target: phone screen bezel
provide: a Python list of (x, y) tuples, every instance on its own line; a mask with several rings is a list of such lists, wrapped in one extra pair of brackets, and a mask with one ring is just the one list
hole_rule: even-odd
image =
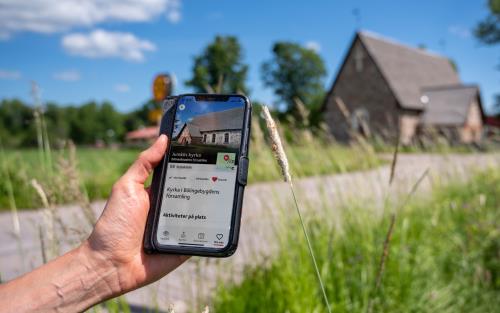
[[(251, 104), (247, 97), (237, 94), (184, 94), (179, 96), (175, 104), (174, 118), (177, 113), (177, 108), (183, 97), (194, 97), (198, 101), (216, 102), (227, 101), (231, 98), (238, 97), (243, 100), (244, 108), (244, 112), (240, 146), (238, 153), (238, 169), (237, 169), (233, 196), (229, 234), (226, 246), (220, 248), (172, 245), (159, 244), (157, 236), (159, 219), (161, 211), (166, 173), (168, 169), (168, 162), (171, 151), (171, 145), (169, 145), (164, 157), (162, 174), (157, 197), (155, 220), (153, 225), (152, 240), (156, 250), (163, 252), (194, 255), (207, 255), (222, 256), (226, 253), (229, 253), (236, 248), (235, 236), (236, 231), (235, 227), (240, 217), (238, 210), (241, 210), (241, 196), (244, 186), (238, 180), (240, 170), (245, 170), (240, 167), (241, 157), (248, 158), (248, 148), (250, 125)], [(172, 134), (173, 130), (173, 125), (169, 133)]]

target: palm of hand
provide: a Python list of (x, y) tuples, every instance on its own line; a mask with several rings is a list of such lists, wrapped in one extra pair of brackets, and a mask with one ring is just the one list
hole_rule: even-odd
[(167, 146), (167, 139), (162, 135), (152, 147), (142, 153), (138, 159), (114, 186), (111, 195), (101, 216), (97, 222), (93, 232), (88, 240), (92, 248), (97, 251), (105, 258), (111, 262), (118, 271), (121, 289), (125, 291), (134, 289), (161, 278), (186, 260), (187, 256), (167, 255), (148, 255), (144, 253), (142, 243), (145, 226), (150, 203), (148, 191), (144, 187), (144, 183), (154, 168), (162, 158)]

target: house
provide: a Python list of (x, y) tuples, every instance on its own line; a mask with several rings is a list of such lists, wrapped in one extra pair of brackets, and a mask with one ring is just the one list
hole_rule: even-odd
[(424, 105), (424, 110), (421, 116), (418, 132), (424, 134), (428, 131), (436, 130), (446, 137), (454, 142), (461, 142), (465, 143), (478, 142), (481, 140), (483, 125), (483, 113), (482, 113), (478, 86), (456, 85), (454, 86), (423, 88), (421, 100)]
[(244, 109), (243, 107), (208, 113), (196, 116), (182, 126), (175, 140), (181, 144), (196, 144), (219, 145), (223, 145), (231, 147), (239, 147), (241, 139), (241, 131), (243, 123)]
[(132, 131), (126, 133), (125, 138), (128, 144), (135, 144), (148, 143), (152, 142), (158, 137), (159, 133), (159, 126), (152, 126), (148, 127), (145, 127)]
[(478, 87), (462, 84), (455, 68), (451, 61), (445, 57), (421, 49), (409, 47), (372, 33), (363, 31), (356, 34), (323, 105), (324, 120), (329, 126), (333, 135), (340, 141), (349, 141), (355, 133), (368, 136), (373, 134), (388, 139), (398, 134), (402, 143), (408, 144), (416, 138), (429, 133), (431, 129), (453, 140), (465, 143), (478, 142), (481, 137), (484, 116)]
[(495, 128), (499, 128), (500, 130), (500, 114), (496, 116), (487, 116), (485, 119), (485, 124), (489, 126), (490, 127)]
[(485, 130), (484, 132), (486, 137), (495, 141), (500, 142), (500, 114), (499, 114), (495, 116), (486, 116), (485, 121)]

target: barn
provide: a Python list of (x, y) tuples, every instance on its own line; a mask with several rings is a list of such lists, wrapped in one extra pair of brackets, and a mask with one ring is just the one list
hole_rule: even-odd
[(232, 147), (234, 148), (239, 147), (241, 139), (241, 131), (243, 123), (244, 112), (244, 108), (236, 108), (226, 110), (208, 113), (196, 116), (190, 121), (183, 125), (176, 140), (179, 144), (195, 144), (218, 145), (222, 145)]
[(451, 140), (464, 143), (478, 142), (481, 138), (484, 117), (479, 88), (474, 85), (464, 85), (461, 81), (454, 65), (448, 58), (419, 48), (410, 47), (370, 32), (363, 31), (356, 33), (333, 84), (326, 97), (322, 108), (325, 120), (334, 136), (340, 141), (347, 142), (356, 134), (368, 136), (373, 135), (388, 139), (398, 134), (402, 143), (407, 144), (420, 137), (433, 132), (445, 136)]

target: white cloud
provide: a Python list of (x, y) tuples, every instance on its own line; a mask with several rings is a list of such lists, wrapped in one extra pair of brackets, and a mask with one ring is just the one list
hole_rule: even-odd
[(156, 47), (153, 43), (147, 40), (140, 39), (130, 33), (118, 32), (110, 32), (98, 29), (87, 34), (79, 33), (74, 33), (64, 36), (62, 40), (62, 45), (65, 50), (71, 54), (91, 58), (107, 58), (116, 57), (131, 61), (135, 61), (139, 62), (144, 60), (144, 52), (149, 51), (155, 51)]
[(28, 1), (14, 0), (0, 0), (0, 39), (8, 39), (12, 33), (25, 31), (41, 33), (51, 33), (67, 31), (77, 27), (92, 27), (99, 24), (112, 21), (125, 22), (146, 22), (162, 15), (172, 23), (176, 23), (181, 19), (180, 0), (55, 0), (32, 0)]
[(307, 41), (305, 45), (306, 48), (315, 51), (317, 53), (319, 53), (321, 49), (321, 45), (316, 41)]
[(67, 71), (63, 71), (55, 73), (54, 72), (53, 78), (59, 80), (68, 82), (72, 82), (79, 81), (81, 78), (81, 76), (79, 72), (75, 70), (65, 70)]
[(0, 69), (0, 79), (7, 80), (18, 80), (22, 78), (21, 72), (17, 71), (5, 70)]
[(170, 0), (167, 5), (166, 19), (175, 24), (179, 22), (181, 19), (181, 14), (180, 7), (181, 9), (181, 4), (180, 0)]
[(117, 92), (122, 93), (126, 93), (130, 91), (130, 86), (126, 84), (117, 84), (114, 86), (114, 90)]
[(453, 26), (449, 26), (448, 31), (451, 34), (461, 38), (466, 39), (471, 37), (471, 31), (468, 29), (461, 26), (455, 25), (451, 25)]

